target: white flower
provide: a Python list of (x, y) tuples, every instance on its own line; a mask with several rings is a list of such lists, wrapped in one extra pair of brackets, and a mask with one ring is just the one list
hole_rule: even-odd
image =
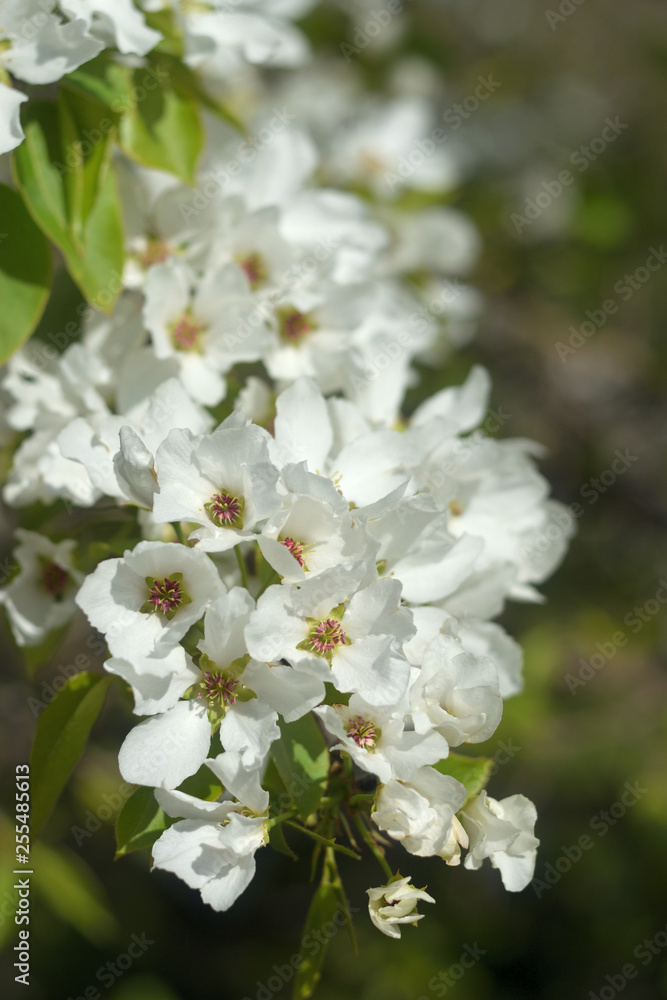
[(173, 429), (157, 451), (156, 460), (159, 491), (154, 500), (154, 517), (157, 522), (187, 521), (201, 525), (190, 536), (202, 551), (223, 552), (245, 539), (252, 539), (259, 529), (259, 524), (280, 508), (281, 500), (276, 490), (278, 471), (269, 460), (268, 433), (256, 425), (246, 425), (244, 418), (236, 412), (210, 435), (195, 437), (186, 430)]
[(150, 509), (157, 486), (154, 455), (158, 447), (174, 427), (186, 429), (198, 435), (210, 429), (212, 422), (210, 415), (194, 402), (178, 379), (171, 378), (162, 383), (152, 394), (131, 408), (126, 415), (115, 414), (106, 416), (98, 415), (77, 418), (60, 431), (58, 442), (63, 457), (82, 463), (95, 489), (122, 502), (128, 501)]
[(368, 889), (370, 918), (375, 926), (384, 934), (393, 938), (401, 938), (401, 924), (416, 924), (424, 915), (417, 912), (418, 901), (434, 903), (436, 901), (427, 893), (411, 885), (410, 877), (401, 878), (397, 876), (387, 884), (381, 887)]
[(502, 701), (498, 687), (498, 677), (493, 661), (463, 651), (462, 647), (453, 637), (439, 634), (425, 648), (422, 664), (410, 689), (410, 702), (415, 731), (422, 733), (435, 729), (454, 747), (464, 742), (479, 743), (489, 738), (498, 726), (502, 713)]
[(499, 801), (489, 797), (482, 791), (479, 796), (472, 800), (459, 815), (470, 839), (470, 849), (464, 861), (465, 868), (477, 870), (485, 858), (489, 858), (493, 866), (499, 869), (504, 886), (508, 891), (519, 891), (526, 887), (533, 876), (539, 840), (534, 836), (536, 813), (535, 805), (523, 795), (516, 794)]
[(378, 792), (371, 817), (376, 825), (393, 839), (400, 841), (406, 850), (417, 856), (431, 856), (436, 855), (445, 859), (448, 865), (458, 865), (460, 861), (460, 848), (468, 845), (467, 836), (455, 814), (462, 806), (466, 796), (465, 786), (450, 776), (441, 774), (432, 767), (422, 767), (417, 770), (409, 782), (403, 782), (393, 779), (381, 786)]
[(199, 281), (188, 265), (176, 257), (153, 266), (147, 273), (144, 286), (145, 297), (144, 322), (151, 335), (157, 358), (173, 358), (178, 362), (180, 375), (185, 386), (194, 399), (206, 405), (216, 405), (224, 398), (226, 390), (223, 374), (237, 362), (257, 360), (261, 355), (266, 337), (265, 327), (262, 323), (246, 338), (229, 337), (252, 307), (247, 280), (241, 268), (234, 263), (211, 267)]
[(293, 67), (305, 62), (309, 50), (305, 37), (286, 19), (301, 16), (312, 6), (313, 0), (275, 3), (275, 0), (234, 0), (233, 9), (221, 9), (213, 2), (179, 3), (180, 20), (185, 36), (185, 61), (190, 65), (215, 78), (228, 76), (239, 70), (246, 61), (253, 64)]
[(320, 706), (314, 710), (326, 727), (340, 741), (332, 748), (347, 752), (355, 763), (364, 770), (377, 776), (383, 784), (395, 779), (411, 781), (419, 768), (436, 763), (448, 755), (448, 747), (444, 738), (434, 731), (424, 734), (406, 730), (404, 713), (396, 707), (381, 707), (371, 705), (358, 695), (352, 695), (348, 705)]
[[(51, 12), (56, 9), (56, 0), (4, 0), (0, 14), (0, 73), (4, 77), (3, 70), (28, 83), (35, 84), (53, 83), (94, 57), (104, 48), (103, 43), (88, 33), (88, 25), (80, 18), (65, 24), (59, 15)], [(6, 86), (4, 79), (0, 84), (0, 155), (18, 146), (24, 137), (18, 114), (19, 105), (26, 97)]]
[(310, 577), (337, 566), (348, 566), (364, 557), (368, 540), (361, 527), (352, 520), (348, 505), (328, 479), (310, 473), (301, 465), (292, 465), (284, 467), (280, 479), (288, 493), (284, 506), (268, 520), (257, 540), (265, 558), (286, 582), (299, 583)]
[(117, 47), (120, 52), (126, 54), (130, 53), (141, 56), (145, 55), (161, 41), (163, 35), (147, 26), (143, 17), (130, 0), (59, 0), (59, 5), (65, 13), (84, 22), (89, 33), (99, 39), (108, 47)]
[(499, 690), (503, 699), (519, 692), (522, 688), (522, 650), (517, 642), (495, 623), (471, 618), (459, 620), (440, 607), (423, 606), (412, 609), (416, 633), (404, 646), (404, 653), (411, 664), (421, 666), (428, 643), (440, 633), (452, 636), (460, 642), (463, 651), (492, 660), (497, 672)]
[[(419, 190), (442, 191), (454, 186), (458, 179), (458, 166), (446, 146), (434, 144), (428, 137), (434, 126), (432, 108), (427, 100), (417, 97), (403, 97), (364, 108), (343, 124), (333, 138), (330, 163), (335, 178), (369, 186), (376, 196), (387, 201), (397, 196), (406, 187)], [(432, 150), (427, 154), (419, 147), (426, 140), (431, 142)]]
[(301, 378), (280, 394), (276, 402), (277, 414), (274, 425), (275, 446), (273, 452), (274, 461), (281, 465), (306, 461), (311, 472), (330, 477), (348, 501), (360, 507), (373, 503), (408, 481), (411, 475), (410, 469), (418, 457), (403, 434), (387, 429), (373, 430), (363, 416), (352, 403), (339, 399), (326, 400), (311, 379)]
[[(171, 871), (192, 887), (199, 890), (203, 901), (220, 911), (228, 909), (249, 884), (255, 873), (255, 853), (268, 839), (265, 815), (246, 815), (244, 803), (231, 801), (207, 802), (182, 793), (158, 790), (155, 797), (168, 815), (185, 817), (164, 832), (152, 847), (153, 867)], [(207, 761), (208, 766), (216, 773), (215, 761)], [(267, 794), (264, 809), (269, 805)], [(249, 802), (247, 807), (254, 812)]]
[(394, 647), (397, 639), (401, 641), (412, 634), (410, 612), (399, 605), (400, 585), (397, 581), (379, 580), (362, 589), (357, 589), (363, 567), (354, 567), (349, 570), (339, 567), (307, 580), (298, 588), (291, 585), (270, 586), (261, 597), (246, 629), (247, 648), (255, 659), (265, 662), (287, 660), (297, 671), (307, 673), (323, 682), (330, 681), (342, 692), (360, 692), (372, 704), (395, 704), (403, 695), (408, 684), (409, 665)]
[(0, 593), (0, 601), (5, 606), (15, 640), (19, 646), (33, 646), (41, 642), (49, 631), (61, 627), (71, 619), (76, 609), (74, 598), (84, 575), (73, 567), (72, 556), (77, 543), (73, 540), (67, 540), (57, 543), (38, 533), (19, 528), (16, 533), (19, 543), (14, 552), (14, 556), (20, 567), (20, 573)]
[(103, 561), (85, 580), (77, 597), (77, 602), (93, 626), (105, 635), (112, 655), (131, 660), (139, 653), (149, 653), (159, 647), (166, 651), (181, 639), (192, 625), (201, 618), (207, 607), (226, 590), (214, 565), (204, 553), (179, 544), (145, 541), (124, 553), (124, 557)]
[(413, 496), (399, 497), (397, 490), (382, 502), (360, 512), (359, 516), (367, 526), (369, 533), (380, 542), (375, 557), (382, 566), (382, 572), (400, 579), (403, 586), (403, 596), (407, 601), (421, 603), (439, 600), (456, 591), (468, 579), (484, 547), (482, 539), (467, 535), (457, 539), (447, 531), (448, 516), (430, 495), (420, 493)]

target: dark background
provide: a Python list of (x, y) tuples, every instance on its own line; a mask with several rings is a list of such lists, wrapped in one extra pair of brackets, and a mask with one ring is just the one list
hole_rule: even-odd
[[(542, 467), (560, 501), (581, 504), (578, 531), (564, 564), (543, 589), (546, 605), (513, 605), (501, 619), (525, 650), (526, 691), (507, 703), (503, 720), (488, 749), (492, 754), (510, 746), (512, 758), (498, 767), (489, 791), (496, 798), (522, 791), (537, 803), (540, 848), (535, 876), (563, 870), (555, 884), (507, 894), (490, 866), (475, 874), (397, 852), (389, 859), (436, 896), (418, 930), (407, 927), (399, 943), (382, 937), (367, 920), (365, 888), (384, 880), (375, 863), (342, 863), (361, 951), (354, 959), (345, 932), (333, 938), (319, 995), (324, 1000), (422, 1000), (447, 995), (459, 1000), (586, 1000), (591, 997), (651, 1000), (667, 993), (667, 923), (665, 681), (666, 611), (654, 599), (666, 577), (664, 475), (667, 287), (661, 270), (623, 302), (613, 286), (640, 267), (667, 236), (664, 184), (666, 131), (667, 8), (659, 2), (586, 0), (551, 26), (545, 4), (522, 0), (434, 3), (413, 0), (393, 44), (359, 55), (370, 86), (382, 88), (401, 54), (421, 55), (443, 72), (443, 108), (473, 92), (478, 75), (492, 73), (502, 84), (460, 131), (468, 165), (463, 182), (448, 200), (471, 215), (482, 232), (484, 251), (472, 280), (486, 295), (485, 314), (479, 336), (438, 371), (425, 371), (420, 396), (462, 380), (474, 362), (488, 365), (494, 380), (492, 405), (512, 414), (501, 434), (536, 438), (549, 448)], [(35, 850), (32, 908), (32, 985), (26, 990), (14, 984), (10, 958), (0, 974), (1, 995), (66, 1000), (93, 986), (115, 1000), (267, 997), (259, 988), (296, 952), (309, 898), (307, 849), (297, 864), (270, 851), (258, 852), (258, 877), (229, 914), (214, 914), (183, 883), (165, 872), (150, 873), (145, 853), (114, 862), (113, 818), (104, 819), (122, 794), (116, 751), (129, 722), (129, 705), (114, 693), (93, 734), (92, 743)], [(5, 679), (2, 696), (2, 760), (9, 767), (28, 759), (35, 718), (27, 699), (49, 697), (43, 685), (74, 657), (88, 633), (79, 621), (51, 664), (30, 682), (4, 628)], [(340, 59), (339, 43), (354, 37), (354, 20), (334, 7), (316, 11), (305, 24), (323, 58)], [(568, 167), (575, 183), (518, 234), (511, 218)], [(617, 116), (628, 126), (584, 172), (574, 169), (569, 158)], [(556, 349), (609, 297), (620, 309), (563, 362)], [(121, 977), (95, 978), (99, 969), (126, 952), (133, 933), (153, 942)], [(634, 456), (629, 469), (605, 487), (617, 448)], [(622, 797), (627, 782), (641, 786), (637, 803), (601, 819)], [(459, 981), (457, 963), (467, 945), (486, 953)], [(601, 649), (598, 669), (573, 691), (571, 679)], [(10, 910), (12, 875), (0, 875), (0, 911)], [(13, 831), (4, 817), (0, 832), (10, 864)], [(2, 916), (0, 934), (9, 952), (13, 944), (11, 920)], [(629, 962), (639, 971), (626, 985), (621, 970)], [(568, 867), (578, 841), (590, 846)], [(611, 641), (620, 630), (628, 637), (623, 647)], [(449, 987), (433, 979), (452, 970)], [(654, 954), (640, 949), (658, 935)]]

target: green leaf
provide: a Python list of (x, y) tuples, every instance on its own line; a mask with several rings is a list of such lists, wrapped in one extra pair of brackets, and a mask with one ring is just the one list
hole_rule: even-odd
[(44, 310), (48, 297), (52, 274), (52, 257), (48, 242), (33, 221), (20, 195), (4, 184), (0, 184), (0, 293), (0, 363), (4, 363), (28, 338), (35, 329)]
[(196, 165), (203, 148), (204, 135), (199, 113), (198, 103), (190, 97), (172, 80), (169, 72), (161, 63), (155, 62), (154, 89), (144, 87), (146, 71), (137, 69), (133, 75), (133, 83), (137, 97), (134, 106), (129, 109), (120, 122), (119, 143), (126, 155), (142, 166), (172, 173), (187, 184), (194, 185)]
[(450, 775), (465, 786), (467, 794), (464, 805), (466, 804), (485, 787), (489, 779), (493, 765), (493, 760), (485, 757), (475, 758), (450, 753), (448, 757), (436, 764), (434, 768), (442, 774)]
[(271, 752), (278, 771), (301, 816), (304, 820), (317, 809), (327, 782), (330, 760), (329, 752), (323, 736), (313, 716), (309, 714), (290, 724), (280, 720), (281, 739), (272, 744)]
[(312, 996), (321, 976), (321, 969), (329, 940), (322, 933), (323, 926), (334, 918), (338, 907), (338, 896), (335, 888), (332, 884), (322, 883), (316, 890), (305, 923), (302, 942), (311, 934), (310, 941), (324, 942), (311, 956), (305, 948), (302, 952), (303, 961), (296, 972), (292, 996), (294, 1000), (307, 1000)]
[(40, 228), (63, 252), (70, 273), (88, 301), (103, 311), (111, 312), (122, 287), (122, 270), (124, 262), (124, 234), (114, 168), (110, 160), (115, 128), (114, 118), (105, 115), (103, 105), (86, 105), (73, 95), (63, 95), (58, 105), (52, 102), (30, 102), (22, 113), (26, 139), (13, 153), (14, 175), (30, 213)]
[(178, 790), (207, 801), (214, 801), (218, 799), (224, 790), (220, 782), (213, 774), (208, 766), (204, 764), (200, 768), (195, 774), (190, 776), (183, 781)]
[(98, 946), (106, 945), (115, 938), (119, 929), (108, 907), (103, 888), (90, 867), (73, 852), (63, 848), (56, 850), (40, 842), (32, 846), (33, 885), (36, 891), (45, 901), (51, 910), (63, 921), (76, 929), (85, 939)]
[(138, 787), (124, 804), (117, 818), (116, 825), (116, 839), (117, 847), (115, 857), (117, 859), (132, 852), (151, 846), (157, 839), (174, 821), (165, 814), (155, 799), (153, 787)]
[(112, 677), (89, 672), (82, 672), (68, 679), (50, 704), (40, 713), (31, 759), (32, 793), (31, 828), (33, 835), (37, 833), (50, 813), (84, 749), (91, 730), (101, 710)]
[(86, 98), (93, 98), (117, 114), (121, 114), (130, 107), (132, 102), (131, 95), (132, 87), (130, 69), (121, 65), (103, 52), (95, 58), (61, 79), (61, 86)]
[(289, 846), (285, 838), (283, 827), (283, 823), (278, 823), (272, 827), (269, 833), (269, 840), (270, 846), (280, 853), (284, 854), (294, 860), (298, 860), (298, 856)]
[(200, 104), (220, 118), (242, 135), (247, 134), (246, 130), (241, 122), (225, 107), (207, 93), (196, 73), (179, 58), (168, 54), (161, 53), (158, 60), (163, 69), (169, 73), (170, 79), (181, 95), (187, 97)]

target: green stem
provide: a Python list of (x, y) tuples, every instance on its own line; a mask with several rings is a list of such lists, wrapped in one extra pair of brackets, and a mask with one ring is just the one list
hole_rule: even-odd
[(240, 569), (243, 587), (248, 591), (249, 587), (248, 574), (246, 564), (240, 549), (240, 544), (234, 547), (238, 564)]
[(361, 859), (359, 854), (334, 842), (330, 841), (316, 833), (296, 823), (286, 820), (287, 825), (296, 829), (302, 833), (310, 837), (319, 843), (326, 845), (326, 847), (344, 854), (357, 860)]
[(368, 805), (372, 805), (376, 796), (376, 792), (370, 793), (359, 793), (352, 796), (348, 799), (347, 804), (352, 807), (358, 806), (362, 808)]
[(181, 522), (173, 522), (171, 523), (177, 537), (178, 541), (182, 544), (186, 545), (187, 543)]
[(371, 833), (364, 823), (361, 816), (355, 815), (353, 818), (363, 839), (378, 861), (389, 879), (393, 878), (394, 874), (387, 861), (382, 850), (376, 843), (373, 838)]
[(291, 809), (287, 811), (269, 819), (267, 826), (269, 830), (278, 824), (287, 820), (294, 815), (296, 809)]
[(275, 569), (269, 578), (261, 588), (257, 595), (258, 599), (268, 588), (270, 586), (276, 583), (280, 582), (281, 578), (279, 573)]

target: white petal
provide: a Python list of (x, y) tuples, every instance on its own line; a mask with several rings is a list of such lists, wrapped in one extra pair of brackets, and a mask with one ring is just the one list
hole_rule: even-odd
[(165, 713), (142, 722), (128, 733), (119, 753), (119, 765), (121, 773), (126, 781), (141, 785), (175, 788), (197, 771), (208, 755), (211, 736), (211, 728), (205, 707), (194, 701), (181, 702)]

